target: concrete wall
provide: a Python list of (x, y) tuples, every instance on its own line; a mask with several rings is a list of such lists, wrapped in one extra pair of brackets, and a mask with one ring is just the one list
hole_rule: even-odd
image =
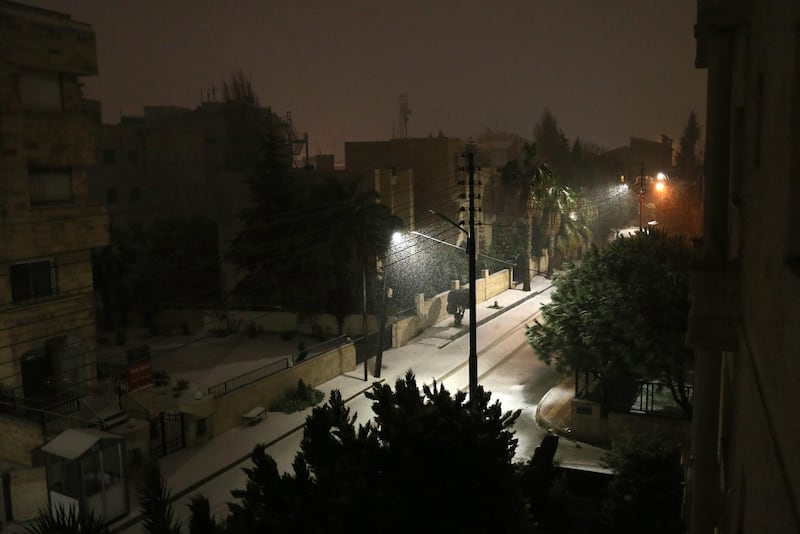
[(10, 490), (12, 515), (15, 522), (29, 521), (37, 517), (39, 510), (47, 507), (48, 501), (47, 496), (45, 467), (12, 469), (9, 473), (10, 477)]
[(685, 445), (689, 444), (691, 440), (691, 420), (682, 418), (675, 418), (652, 415), (625, 413), (609, 413), (606, 418), (601, 417), (601, 408), (599, 403), (580, 399), (573, 399), (571, 417), (571, 438), (603, 446), (611, 445), (618, 437), (627, 432), (635, 433), (649, 431), (655, 431), (676, 440)]
[[(277, 333), (288, 332), (298, 332), (304, 334), (313, 335), (317, 333), (309, 320), (298, 323), (297, 314), (290, 312), (283, 312), (228, 310), (226, 311), (204, 311), (202, 320), (203, 328), (207, 333), (220, 328), (227, 323), (231, 325), (237, 331), (245, 329), (251, 323), (267, 332)], [(314, 325), (327, 337), (336, 337), (340, 331), (335, 317), (329, 314), (319, 314), (314, 317)], [(344, 330), (345, 335), (360, 336), (363, 329), (363, 317), (358, 313), (345, 317)], [(377, 329), (377, 321), (374, 315), (367, 315), (368, 331), (373, 331)]]
[(482, 271), (482, 277), (477, 280), (476, 291), (476, 298), (479, 303), (486, 301), (498, 295), (511, 288), (513, 284), (512, 278), (512, 272), (508, 269), (507, 268), (490, 275), (488, 270)]
[(356, 364), (356, 353), (354, 344), (346, 344), (330, 352), (302, 362), (253, 384), (214, 399), (212, 422), (210, 430), (213, 434), (217, 435), (241, 424), (241, 415), (256, 406), (267, 407), (282, 397), (286, 390), (296, 386), (299, 379), (314, 387), (355, 368)]
[[(267, 407), (283, 396), (286, 390), (297, 385), (299, 378), (313, 388), (356, 367), (356, 354), (355, 347), (351, 342), (328, 352), (304, 361), (252, 384), (213, 399), (204, 392), (202, 398), (198, 400), (184, 398), (176, 399), (168, 388), (148, 388), (130, 394), (154, 416), (163, 411), (180, 411), (188, 415), (186, 420), (187, 446), (220, 434), (241, 424), (241, 415), (256, 406)], [(197, 439), (196, 428), (198, 419), (207, 419), (207, 434)]]
[[(246, 328), (248, 324), (253, 323), (267, 332), (281, 332), (298, 331), (305, 334), (313, 334), (311, 325), (307, 320), (298, 326), (296, 314), (289, 312), (249, 311), (229, 310), (227, 311), (204, 311), (202, 318), (203, 329), (208, 332), (220, 328), (225, 324), (231, 324), (238, 330)], [(444, 292), (426, 300), (422, 294), (418, 295), (415, 304), (417, 315), (394, 323), (393, 332), (393, 347), (402, 346), (425, 329), (451, 317), (447, 312), (447, 302), (448, 292)], [(512, 287), (511, 271), (507, 268), (490, 275), (488, 269), (481, 272), (482, 277), (476, 280), (476, 299), (478, 303), (487, 301)], [(334, 316), (327, 314), (321, 314), (315, 317), (315, 321), (324, 335), (329, 337), (338, 335), (338, 326)], [(362, 335), (362, 315), (351, 315), (346, 318), (344, 331), (346, 335), (355, 336)], [(188, 312), (176, 312), (171, 315), (164, 315), (162, 320), (165, 327), (172, 321), (189, 319)], [(368, 315), (368, 331), (377, 331), (377, 320), (375, 316)], [(170, 328), (177, 328), (180, 324), (171, 324)]]
[(32, 455), (44, 442), (41, 426), (39, 424), (6, 416), (0, 416), (0, 436), (2, 436), (3, 448), (3, 458), (11, 462), (26, 466), (34, 466), (34, 461)]
[(610, 438), (608, 424), (608, 419), (601, 416), (601, 408), (599, 404), (594, 402), (576, 398), (572, 400), (571, 410), (571, 437), (577, 440), (599, 445), (606, 445), (610, 443)]

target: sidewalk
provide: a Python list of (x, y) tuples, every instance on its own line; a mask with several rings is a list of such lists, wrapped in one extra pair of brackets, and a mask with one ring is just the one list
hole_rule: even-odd
[[(178, 451), (159, 460), (162, 472), (175, 500), (187, 495), (209, 481), (249, 460), (253, 446), (257, 443), (273, 444), (302, 429), (312, 408), (291, 414), (270, 411), (265, 421), (254, 426), (237, 427), (198, 446)], [(449, 355), (447, 350), (441, 350), (469, 333), (469, 313), (460, 328), (455, 328), (451, 317), (431, 327), (402, 347), (385, 351), (383, 357), (382, 378), (364, 381), (362, 366), (318, 386), (328, 399), (332, 390), (338, 390), (347, 403), (371, 388), (373, 383), (387, 381), (392, 384), (410, 369), (425, 383), (430, 378), (438, 379), (465, 365), (467, 354)], [(531, 292), (524, 292), (520, 289), (510, 289), (485, 302), (478, 304), (476, 311), (477, 325), (481, 326), (497, 316), (512, 310), (523, 303), (540, 295), (551, 286), (551, 280), (536, 276), (531, 283)], [(138, 521), (139, 507), (134, 481), (130, 490), (131, 514), (112, 525), (112, 531), (119, 532), (127, 529)], [(370, 371), (375, 362), (370, 360)]]
[[(312, 408), (291, 414), (270, 411), (266, 420), (253, 426), (240, 426), (195, 447), (180, 450), (159, 460), (159, 464), (175, 505), (182, 499), (186, 499), (200, 487), (247, 462), (254, 445), (260, 442), (269, 445), (281, 443), (285, 438), (301, 431)], [(462, 386), (466, 385), (467, 352), (465, 348), (469, 329), (469, 313), (459, 328), (454, 328), (452, 316), (426, 330), (404, 346), (384, 351), (381, 378), (363, 381), (363, 365), (316, 387), (329, 398), (331, 391), (338, 390), (347, 403), (357, 399), (363, 401), (361, 394), (370, 389), (374, 383), (386, 381), (392, 385), (410, 369), (415, 373), (420, 384), (449, 377)], [(478, 340), (479, 365), (484, 369), (497, 365), (496, 358), (485, 354), (506, 337), (503, 328), (520, 327), (519, 319), (487, 324), (491, 319), (508, 312), (531, 300), (528, 305), (536, 309), (550, 297), (546, 292), (551, 286), (551, 280), (536, 276), (531, 283), (531, 292), (524, 292), (518, 288), (508, 290), (476, 307), (477, 327), (484, 325), (489, 330), (479, 331)], [(137, 532), (140, 519), (136, 482), (132, 479), (129, 490), (130, 514), (110, 526), (112, 532)], [(8, 532), (23, 532), (23, 525), (6, 525)], [(359, 419), (368, 418), (370, 413), (362, 408)], [(370, 372), (374, 367), (374, 358), (370, 362)]]

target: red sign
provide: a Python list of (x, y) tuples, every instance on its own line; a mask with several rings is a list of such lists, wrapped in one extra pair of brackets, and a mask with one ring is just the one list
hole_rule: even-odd
[(153, 384), (154, 382), (153, 372), (150, 360), (140, 360), (129, 364), (128, 369), (128, 391), (133, 392)]
[(154, 380), (153, 371), (150, 358), (149, 347), (145, 346), (129, 350), (128, 353), (128, 391), (133, 392), (153, 384)]

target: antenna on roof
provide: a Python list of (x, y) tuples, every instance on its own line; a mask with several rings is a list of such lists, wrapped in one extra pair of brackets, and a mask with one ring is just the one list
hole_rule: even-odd
[(411, 114), (408, 104), (408, 95), (399, 95), (399, 103), (398, 128), (399, 130), (398, 137), (404, 139), (408, 138), (408, 121)]

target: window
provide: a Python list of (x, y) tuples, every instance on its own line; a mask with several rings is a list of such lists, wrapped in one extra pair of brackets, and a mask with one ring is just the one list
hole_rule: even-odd
[(106, 191), (106, 200), (108, 204), (113, 204), (117, 202), (117, 193), (116, 189), (112, 188), (108, 188)]
[(29, 167), (28, 171), (31, 205), (37, 205), (59, 203), (72, 202), (72, 173), (70, 168), (59, 168)]
[(24, 110), (31, 111), (41, 111), (58, 112), (63, 111), (62, 96), (61, 74), (44, 72), (29, 72), (20, 74), (19, 85), (21, 102)]
[(139, 162), (139, 155), (137, 150), (133, 149), (127, 151), (127, 159), (129, 164), (133, 165), (138, 166)]
[(50, 296), (57, 294), (57, 278), (55, 262), (50, 259), (45, 259), (10, 265), (10, 278), (12, 293), (12, 301), (16, 303), (28, 300)]
[(137, 186), (131, 186), (129, 191), (130, 195), (130, 201), (133, 202), (138, 202), (140, 198), (140, 188)]
[(116, 151), (113, 149), (104, 149), (102, 155), (102, 159), (104, 164), (112, 164), (116, 163)]

